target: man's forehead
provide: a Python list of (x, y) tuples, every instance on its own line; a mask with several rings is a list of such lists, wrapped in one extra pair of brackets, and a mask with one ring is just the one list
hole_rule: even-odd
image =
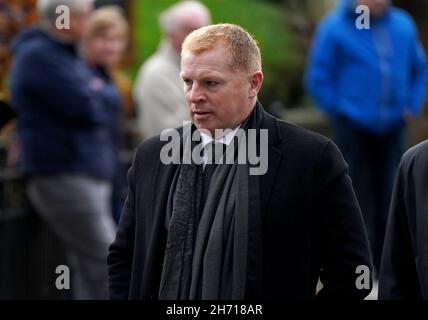
[(200, 68), (206, 67), (210, 69), (221, 69), (230, 68), (231, 62), (231, 55), (228, 49), (223, 47), (217, 46), (216, 47), (200, 52), (193, 52), (190, 50), (183, 50), (181, 57), (181, 63), (182, 67), (202, 67)]
[(198, 79), (196, 78), (214, 77), (221, 78), (225, 76), (225, 73), (218, 69), (214, 67), (212, 68), (202, 65), (191, 65), (193, 66), (186, 67), (182, 67), (180, 75), (183, 78), (191, 78)]

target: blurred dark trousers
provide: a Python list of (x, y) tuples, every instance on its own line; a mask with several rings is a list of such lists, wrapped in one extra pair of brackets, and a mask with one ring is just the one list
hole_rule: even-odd
[(107, 265), (106, 261), (109, 245), (114, 239), (116, 227), (111, 214), (111, 184), (106, 181), (82, 175), (61, 174), (48, 176), (36, 176), (29, 179), (27, 187), (30, 201), (38, 213), (45, 219), (52, 229), (64, 243), (66, 249), (67, 263), (69, 267), (71, 276), (71, 289), (74, 299), (81, 300), (96, 300), (108, 298)]
[(378, 135), (370, 133), (358, 127), (345, 117), (341, 116), (332, 121), (333, 139), (338, 146), (349, 166), (349, 171), (358, 200), (360, 204), (371, 246), (373, 261), (376, 273), (379, 269), (382, 251), (391, 195), (396, 172), (398, 166), (402, 155), (405, 149), (405, 127), (404, 123), (399, 125), (392, 131), (382, 135)]

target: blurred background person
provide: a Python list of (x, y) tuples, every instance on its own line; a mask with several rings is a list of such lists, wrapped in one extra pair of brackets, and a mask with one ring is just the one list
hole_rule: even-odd
[[(394, 175), (402, 154), (405, 148), (405, 130), (407, 118), (418, 115), (425, 99), (427, 78), (426, 61), (425, 54), (418, 38), (418, 32), (412, 19), (407, 13), (390, 5), (390, 0), (341, 0), (336, 11), (328, 15), (318, 27), (310, 55), (306, 76), (306, 86), (319, 108), (330, 117), (334, 138), (349, 165), (350, 172), (362, 209), (372, 248), (375, 270), (379, 271), (379, 266)], [(359, 5), (366, 5), (370, 11), (370, 29), (358, 29), (356, 23), (358, 16), (355, 9)]]
[(166, 38), (161, 42), (156, 53), (145, 62), (138, 73), (134, 87), (134, 98), (136, 103), (138, 122), (143, 138), (159, 134), (162, 130), (181, 126), (185, 120), (190, 120), (187, 109), (184, 94), (183, 83), (180, 77), (180, 55), (182, 42), (188, 34), (194, 30), (211, 23), (210, 13), (204, 5), (196, 1), (184, 1), (176, 4), (161, 13), (159, 20), (160, 26)]
[[(93, 79), (93, 73), (79, 56), (77, 48), (87, 30), (92, 7), (92, 0), (39, 0), (37, 6), (41, 25), (24, 31), (16, 37), (11, 47), (14, 60), (10, 75), (10, 86), (12, 105), (16, 108), (18, 116), (18, 134), (22, 145), (21, 166), (28, 179), (27, 187), (29, 200), (35, 209), (48, 223), (64, 243), (72, 278), (71, 288), (75, 299), (103, 299), (107, 297), (107, 283), (106, 264), (107, 248), (114, 238), (115, 225), (111, 215), (111, 183), (115, 166), (114, 150), (111, 140), (111, 106), (106, 105), (103, 84)], [(69, 26), (56, 28), (57, 17), (56, 8), (60, 5), (67, 5), (70, 14), (62, 18), (68, 19)]]
[(91, 81), (94, 86), (98, 86), (103, 105), (105, 106), (110, 115), (110, 137), (112, 149), (111, 155), (114, 159), (115, 165), (115, 170), (113, 178), (112, 209), (115, 220), (118, 221), (123, 202), (123, 197), (126, 180), (126, 174), (119, 157), (122, 146), (122, 138), (125, 102), (118, 88), (115, 75), (119, 72), (118, 68), (120, 64), (127, 46), (129, 27), (123, 11), (119, 6), (110, 5), (101, 7), (95, 10), (91, 16), (89, 28), (83, 40), (82, 52), (87, 65), (92, 69), (92, 77)]

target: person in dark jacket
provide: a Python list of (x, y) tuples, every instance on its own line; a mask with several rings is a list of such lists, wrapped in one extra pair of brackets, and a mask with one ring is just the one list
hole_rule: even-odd
[(428, 141), (425, 141), (407, 151), (404, 155), (398, 169), (390, 209), (380, 272), (379, 287), (379, 300), (393, 300), (402, 299), (411, 300), (428, 299), (428, 180)]
[[(103, 90), (99, 82), (93, 80), (91, 71), (79, 56), (77, 47), (87, 29), (89, 16), (92, 10), (91, 1), (83, 0), (40, 0), (37, 5), (41, 19), (40, 26), (25, 31), (14, 40), (12, 47), (14, 59), (10, 77), (10, 86), (12, 105), (16, 108), (18, 116), (18, 133), (22, 147), (22, 169), (28, 178), (28, 195), (31, 203), (39, 214), (48, 222), (65, 244), (70, 272), (73, 277), (71, 287), (75, 299), (107, 299), (107, 272), (105, 262), (108, 246), (113, 241), (115, 226), (111, 213), (111, 182), (115, 166), (114, 148), (110, 138), (111, 112), (103, 97)], [(67, 5), (70, 10), (69, 27), (57, 28), (57, 18), (56, 9), (58, 5)]]
[[(370, 292), (371, 284), (370, 278), (371, 262), (368, 243), (360, 210), (347, 173), (347, 166), (336, 146), (327, 138), (279, 120), (266, 113), (257, 99), (263, 80), (260, 52), (255, 40), (241, 27), (229, 23), (202, 27), (188, 35), (183, 45), (181, 64), (181, 76), (192, 122), (176, 130), (171, 129), (147, 140), (139, 147), (128, 175), (128, 192), (115, 240), (111, 246), (108, 258), (110, 294), (111, 299), (160, 299), (164, 300), (187, 299), (256, 299), (277, 300), (325, 298), (362, 299)], [(319, 277), (324, 287), (317, 293), (316, 288)], [(253, 154), (258, 154), (260, 161), (254, 161)], [(225, 147), (226, 155), (217, 152)], [(191, 149), (193, 161), (187, 159)], [(203, 152), (203, 159), (198, 158), (198, 152)], [(359, 273), (361, 268), (365, 270), (365, 276)], [(366, 281), (357, 281), (361, 275)]]
[[(337, 144), (350, 168), (350, 172), (362, 210), (371, 244), (375, 268), (378, 273), (389, 204), (395, 172), (406, 145), (405, 133), (406, 121), (420, 113), (426, 95), (427, 77), (426, 57), (418, 37), (416, 25), (407, 13), (390, 5), (389, 0), (340, 0), (338, 9), (326, 17), (318, 26), (310, 55), (306, 76), (306, 87), (316, 104), (331, 120), (333, 139)], [(368, 26), (359, 25), (361, 12), (355, 9), (360, 5), (364, 5), (370, 10), (370, 15), (364, 19)]]

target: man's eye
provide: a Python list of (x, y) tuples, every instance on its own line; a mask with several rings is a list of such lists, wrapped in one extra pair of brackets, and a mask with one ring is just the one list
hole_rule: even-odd
[(219, 82), (211, 81), (206, 81), (205, 83), (207, 87), (213, 87), (217, 85), (218, 83)]
[(183, 81), (186, 86), (191, 86), (193, 82), (192, 81), (188, 79), (184, 79)]

